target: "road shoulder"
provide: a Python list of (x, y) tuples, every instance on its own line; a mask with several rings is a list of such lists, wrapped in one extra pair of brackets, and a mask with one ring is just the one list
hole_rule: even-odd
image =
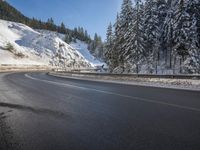
[(61, 73), (49, 72), (48, 75), (60, 78), (64, 78), (73, 79), (90, 81), (97, 82), (112, 83), (117, 84), (132, 85), (137, 86), (154, 87), (170, 89), (184, 90), (191, 91), (200, 91), (200, 80), (196, 79), (171, 79), (153, 78), (131, 78), (133, 79), (127, 78), (120, 78), (104, 76), (86, 75), (80, 74), (75, 74)]

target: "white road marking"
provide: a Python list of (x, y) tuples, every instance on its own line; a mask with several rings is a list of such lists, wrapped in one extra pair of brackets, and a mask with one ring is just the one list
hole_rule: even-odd
[(111, 92), (95, 89), (84, 87), (82, 87), (74, 85), (64, 83), (60, 83), (52, 81), (46, 80), (35, 78), (27, 74), (25, 74), (26, 77), (33, 80), (44, 82), (50, 84), (61, 86), (68, 87), (78, 88), (80, 89), (93, 91), (102, 93), (112, 95), (119, 96), (121, 97), (128, 98), (132, 99), (136, 101), (141, 101), (149, 103), (159, 104), (173, 107), (183, 109), (192, 111), (196, 111), (200, 112), (200, 109), (191, 107), (183, 106), (175, 104), (168, 103), (164, 102), (157, 101), (144, 98), (130, 96), (121, 94), (116, 94), (118, 93)]

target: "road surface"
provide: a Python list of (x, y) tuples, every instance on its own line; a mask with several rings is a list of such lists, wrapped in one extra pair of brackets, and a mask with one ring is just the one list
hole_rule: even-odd
[(5, 74), (0, 74), (0, 150), (95, 150), (200, 150), (200, 92), (181, 90), (158, 88), (117, 84), (73, 79), (66, 79), (49, 76), (44, 73), (21, 73)]

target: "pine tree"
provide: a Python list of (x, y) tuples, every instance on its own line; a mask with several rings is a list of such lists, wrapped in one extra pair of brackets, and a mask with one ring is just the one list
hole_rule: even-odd
[(160, 56), (161, 58), (166, 60), (167, 56), (165, 44), (166, 42), (164, 41), (165, 37), (165, 35), (163, 34), (165, 34), (164, 30), (165, 26), (165, 19), (167, 18), (167, 14), (169, 10), (167, 6), (167, 4), (166, 0), (158, 0), (157, 3), (157, 7), (158, 13), (159, 23), (157, 24), (159, 24), (158, 28), (159, 26), (160, 35), (158, 39), (159, 39), (160, 43), (160, 54), (163, 54)]
[(118, 41), (121, 46), (119, 53), (119, 61), (121, 66), (124, 67), (125, 57), (126, 59), (125, 53), (129, 47), (127, 47), (127, 41), (129, 37), (128, 36), (128, 30), (132, 21), (133, 17), (133, 5), (131, 0), (123, 0), (119, 21), (119, 26), (118, 31), (117, 31), (120, 36), (119, 37), (119, 41)]
[(191, 0), (188, 2), (187, 11), (189, 13), (190, 17), (192, 17), (191, 21), (195, 21), (196, 23), (195, 25), (197, 29), (196, 28), (197, 32), (196, 30), (197, 35), (198, 43), (197, 47), (200, 48), (200, 1), (198, 0)]
[(60, 33), (65, 34), (66, 34), (66, 28), (64, 23), (62, 22), (60, 26)]
[(190, 38), (189, 37), (191, 24), (190, 23), (190, 16), (187, 11), (187, 5), (188, 5), (187, 1), (183, 0), (178, 0), (176, 4), (176, 9), (174, 19), (174, 31), (173, 36), (175, 40), (175, 44), (173, 48), (174, 49), (176, 54), (180, 57), (180, 73), (182, 73), (182, 65), (186, 58), (189, 54), (188, 48), (189, 50), (190, 46), (189, 43)]
[(158, 9), (157, 1), (155, 0), (147, 0), (145, 4), (144, 17), (144, 32), (146, 41), (145, 42), (147, 48), (148, 46), (147, 53), (147, 54), (150, 60), (149, 59), (149, 63), (155, 70), (157, 74), (157, 70), (159, 61), (159, 57), (160, 43), (161, 31), (159, 27)]
[(110, 66), (112, 66), (112, 62), (111, 58), (112, 60), (111, 56), (112, 58), (113, 46), (113, 37), (112, 24), (110, 23), (107, 29), (106, 38), (105, 47), (104, 56), (106, 60), (106, 63)]
[(198, 5), (198, 1), (194, 0), (192, 0), (188, 3), (187, 10), (187, 11), (190, 17), (190, 23), (188, 37), (189, 35), (188, 43), (189, 47), (188, 52), (189, 57), (187, 58), (186, 63), (184, 68), (186, 69), (186, 74), (187, 72), (192, 73), (200, 73), (200, 48), (198, 36), (198, 28), (199, 28), (198, 24), (199, 18)]
[(174, 54), (173, 48), (175, 44), (173, 35), (174, 31), (174, 16), (175, 8), (173, 3), (171, 3), (175, 1), (172, 0), (168, 0), (167, 3), (167, 11), (168, 9), (163, 25), (163, 44), (165, 60), (165, 64), (166, 68), (168, 68), (172, 69), (172, 61)]
[(47, 21), (46, 25), (47, 29), (47, 30), (56, 31), (56, 24), (55, 26), (53, 18), (49, 18)]
[(90, 40), (90, 43), (88, 44), (88, 48), (93, 55), (101, 59), (103, 59), (103, 51), (104, 51), (103, 47), (103, 43), (101, 37), (97, 35), (99, 34), (95, 33), (94, 38), (94, 40)]
[(110, 46), (113, 40), (113, 37), (112, 24), (110, 23), (107, 30), (106, 39), (106, 44), (107, 42)]
[(197, 26), (197, 21), (195, 17), (195, 16), (194, 14), (192, 18), (193, 22), (192, 20), (192, 25), (190, 29), (190, 40), (191, 38), (189, 45), (190, 43), (189, 52), (189, 56), (186, 61), (185, 67), (184, 68), (186, 69), (186, 73), (200, 73), (200, 48), (198, 47), (198, 43)]
[[(143, 5), (141, 2), (141, 0), (136, 0), (136, 3), (134, 11), (134, 15), (128, 31), (128, 32), (127, 36), (130, 38), (127, 38), (127, 47), (125, 55), (126, 55), (126, 61), (128, 62), (128, 66), (135, 66), (127, 69), (129, 70), (127, 71), (133, 71), (137, 73), (139, 73), (139, 65), (144, 59), (145, 48), (144, 45), (144, 38), (143, 29), (144, 31), (143, 24)], [(133, 68), (133, 70), (130, 69)]]
[(199, 47), (197, 48), (200, 48), (200, 1), (198, 0), (196, 0), (196, 9), (197, 7), (196, 11), (197, 25), (198, 29), (197, 27), (198, 39), (198, 41), (199, 45), (198, 43)]
[(65, 34), (65, 42), (69, 44), (73, 41), (73, 39), (71, 35), (72, 34)]
[(111, 57), (111, 61), (112, 67), (111, 65), (112, 72), (116, 67), (120, 66), (120, 59), (121, 55), (120, 57), (121, 43), (121, 33), (119, 32), (120, 30), (121, 25), (120, 22), (120, 18), (118, 14), (117, 13), (116, 23), (115, 21), (114, 28), (113, 43), (113, 49)]

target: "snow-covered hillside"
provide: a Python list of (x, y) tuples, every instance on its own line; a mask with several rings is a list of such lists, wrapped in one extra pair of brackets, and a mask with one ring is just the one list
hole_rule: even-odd
[[(104, 64), (105, 67), (107, 65), (103, 62), (102, 62), (92, 55), (88, 49), (88, 44), (84, 42), (77, 39), (76, 38), (76, 42), (71, 42), (69, 45), (75, 49), (89, 62), (90, 62), (90, 64), (94, 67), (98, 66), (102, 66)], [(56, 37), (58, 37), (64, 41), (65, 37), (65, 36), (66, 35), (55, 32), (44, 30), (37, 30), (39, 33), (52, 36), (52, 35)]]
[(90, 67), (94, 65), (94, 61), (90, 62), (91, 59), (86, 58), (77, 50), (63, 41), (61, 36), (54, 32), (46, 31), (38, 31), (34, 30), (27, 26), (23, 24), (1, 20), (0, 21), (0, 64), (22, 64), (41, 65), (60, 66), (72, 68), (72, 67), (77, 68), (86, 68)]
[(76, 40), (76, 42), (72, 42), (70, 45), (80, 52), (85, 58), (86, 59), (94, 66), (102, 66), (103, 64), (105, 65), (104, 63), (100, 61), (91, 54), (88, 49), (88, 44), (86, 44), (86, 43), (79, 40)]

